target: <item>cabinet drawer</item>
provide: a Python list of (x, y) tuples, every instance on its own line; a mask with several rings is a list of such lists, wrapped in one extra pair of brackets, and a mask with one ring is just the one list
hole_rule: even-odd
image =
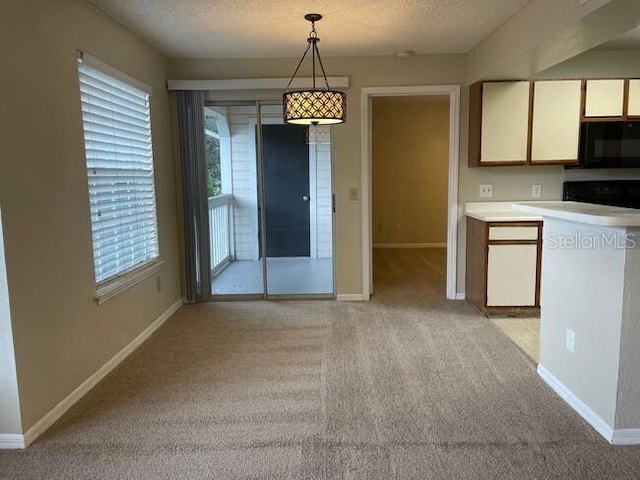
[(538, 240), (538, 226), (491, 226), (489, 229), (489, 240)]

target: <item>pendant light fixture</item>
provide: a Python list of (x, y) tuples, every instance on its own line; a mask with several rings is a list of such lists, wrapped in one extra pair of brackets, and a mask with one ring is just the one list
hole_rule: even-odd
[[(305, 15), (305, 19), (311, 23), (311, 30), (308, 40), (307, 47), (287, 86), (283, 95), (283, 107), (284, 119), (285, 123), (307, 125), (338, 124), (346, 121), (346, 94), (342, 92), (333, 90), (330, 88), (317, 45), (319, 41), (315, 28), (315, 23), (321, 19), (322, 15), (313, 13)], [(307, 54), (311, 50), (312, 57), (312, 88), (308, 89), (288, 91)], [(316, 56), (327, 88), (316, 88)]]

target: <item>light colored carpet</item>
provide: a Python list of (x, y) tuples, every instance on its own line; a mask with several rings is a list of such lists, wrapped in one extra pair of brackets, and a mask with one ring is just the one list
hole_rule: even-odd
[(492, 318), (491, 322), (497, 327), (512, 341), (528, 356), (537, 364), (539, 361), (540, 339), (540, 318)]
[(70, 411), (63, 419), (26, 451), (0, 451), (0, 479), (284, 479), (637, 479), (640, 475), (640, 447), (611, 447), (539, 380), (530, 361), (488, 321), (464, 303), (443, 300), (443, 252), (437, 251), (375, 252), (376, 298), (370, 303), (343, 303), (320, 301), (221, 303), (186, 307)]

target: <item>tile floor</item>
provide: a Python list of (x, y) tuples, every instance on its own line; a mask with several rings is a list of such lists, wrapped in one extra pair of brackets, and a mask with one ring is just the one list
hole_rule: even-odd
[[(315, 259), (306, 257), (267, 258), (267, 288), (269, 294), (333, 294), (333, 258), (327, 258)], [(212, 284), (213, 293), (221, 295), (238, 294), (261, 294), (263, 290), (262, 273), (262, 262), (256, 261), (233, 261), (213, 279)]]
[(490, 321), (509, 338), (526, 354), (537, 364), (539, 361), (540, 327), (540, 318), (494, 318)]

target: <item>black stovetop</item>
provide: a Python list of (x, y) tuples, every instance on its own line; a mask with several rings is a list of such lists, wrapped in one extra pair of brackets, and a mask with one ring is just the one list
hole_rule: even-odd
[(563, 200), (614, 206), (634, 208), (640, 209), (640, 180), (599, 180), (597, 181), (577, 181), (565, 182), (563, 186)]

